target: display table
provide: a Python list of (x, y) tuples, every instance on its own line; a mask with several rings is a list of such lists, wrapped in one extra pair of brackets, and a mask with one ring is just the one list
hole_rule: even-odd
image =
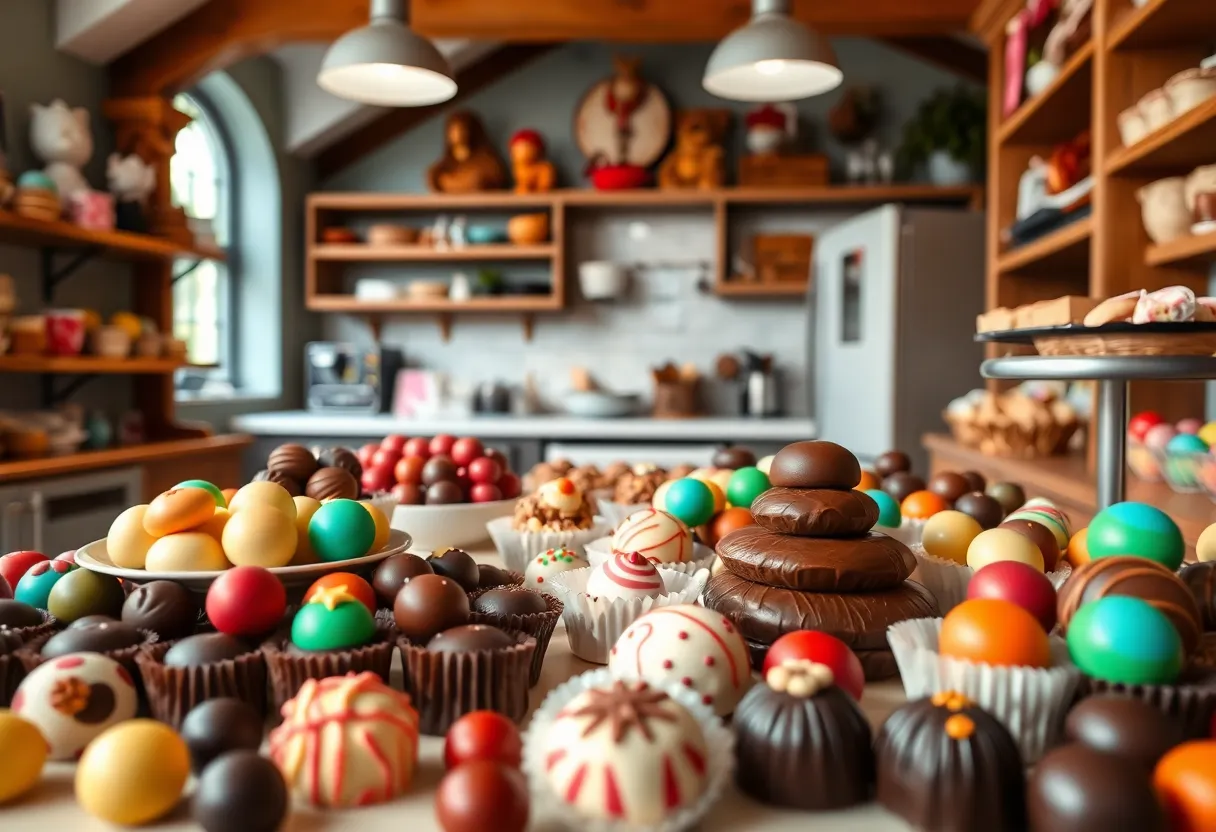
[[(441, 830), (434, 816), (433, 794), (443, 773), (442, 738), (423, 737), (413, 791), (408, 796), (387, 804), (343, 811), (317, 810), (297, 803), (282, 832), (319, 832), (323, 830), (357, 830), (361, 832), (428, 832)], [(903, 832), (911, 828), (898, 818), (873, 804), (847, 811), (815, 814), (771, 809), (742, 796), (731, 787), (698, 828), (700, 832), (804, 832), (856, 830), (868, 832)], [(0, 828), (6, 832), (46, 832), (60, 828), (74, 832), (112, 832), (116, 828), (86, 814), (74, 801), (73, 786), (74, 764), (49, 763), (38, 787), (12, 805), (0, 806)], [(550, 644), (540, 681), (532, 690), (531, 703), (535, 709), (549, 690), (571, 676), (596, 667), (571, 655), (563, 628), (559, 625)], [(898, 679), (866, 687), (862, 708), (875, 728), (906, 699)], [(185, 800), (171, 817), (147, 828), (172, 832), (198, 832), (199, 827), (191, 821)], [(482, 562), (501, 564), (491, 549), (471, 552)], [(394, 656), (394, 676), (400, 673), (400, 657)]]

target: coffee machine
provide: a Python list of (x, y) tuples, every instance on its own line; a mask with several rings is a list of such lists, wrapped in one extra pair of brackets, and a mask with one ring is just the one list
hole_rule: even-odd
[(391, 407), (394, 381), (403, 361), (400, 351), (386, 347), (361, 348), (348, 343), (330, 342), (311, 342), (305, 346), (305, 405), (309, 411), (334, 412), (380, 413), (389, 411)]

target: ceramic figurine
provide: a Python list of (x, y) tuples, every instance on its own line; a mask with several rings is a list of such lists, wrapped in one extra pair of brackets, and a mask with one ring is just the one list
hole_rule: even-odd
[(444, 133), (445, 145), (443, 157), (428, 169), (427, 183), (431, 191), (443, 193), (469, 193), (503, 188), (506, 183), (505, 169), (489, 141), (483, 125), (476, 115), (467, 111), (458, 111), (449, 116)]
[(785, 105), (766, 104), (748, 113), (745, 118), (746, 130), (746, 145), (749, 152), (755, 155), (763, 155), (778, 154), (790, 145), (795, 133), (796, 118), (784, 109)]
[(550, 192), (554, 187), (556, 179), (555, 168), (546, 158), (546, 150), (542, 136), (536, 130), (524, 129), (515, 133), (509, 143), (509, 152), (515, 184), (514, 191), (521, 194)]
[(466, 236), (467, 218), (463, 215), (457, 215), (453, 220), (450, 225), (447, 232), (447, 241), (452, 248), (460, 249), (466, 246)]
[(156, 170), (135, 153), (125, 156), (113, 152), (107, 159), (107, 185), (116, 202), (116, 222), (119, 229), (143, 233), (147, 231), (147, 223), (145, 213), (147, 202), (156, 186)]
[(91, 190), (80, 169), (91, 159), (94, 150), (88, 111), (82, 107), (70, 108), (60, 99), (56, 99), (49, 105), (31, 104), (30, 140), (32, 149), (37, 158), (47, 164), (44, 171), (55, 184), (59, 197), (65, 206), (75, 195)]
[(708, 189), (721, 186), (724, 181), (724, 150), (722, 144), (730, 114), (728, 110), (706, 109), (682, 110), (677, 116), (675, 145), (660, 165), (658, 172), (659, 187), (667, 189), (690, 188)]

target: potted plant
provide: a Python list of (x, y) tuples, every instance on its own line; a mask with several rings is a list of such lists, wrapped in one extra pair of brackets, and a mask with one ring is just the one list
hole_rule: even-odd
[(941, 186), (962, 185), (973, 181), (983, 166), (986, 136), (986, 107), (983, 95), (960, 85), (952, 89), (939, 90), (921, 104), (915, 116), (905, 125), (902, 145), (899, 153), (902, 169), (912, 171), (924, 166), (932, 183)]

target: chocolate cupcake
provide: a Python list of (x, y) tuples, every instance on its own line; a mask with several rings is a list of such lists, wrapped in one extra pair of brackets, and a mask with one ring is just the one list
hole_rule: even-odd
[(487, 624), (506, 630), (519, 630), (533, 637), (537, 644), (533, 657), (529, 679), (530, 685), (535, 685), (539, 680), (544, 658), (555, 627), (564, 609), (562, 602), (553, 596), (518, 587), (501, 587), (479, 591), (470, 596), (471, 608), (470, 621), (475, 624)]
[(875, 747), (877, 762), (877, 802), (918, 829), (940, 832), (1021, 832), (1026, 829), (1025, 783), (1021, 753), (1009, 731), (994, 717), (960, 694), (946, 692), (908, 703), (894, 712), (881, 727)]
[(455, 721), (465, 714), (479, 710), (494, 710), (519, 723), (528, 712), (529, 682), (533, 656), (537, 648), (536, 639), (521, 631), (500, 629), (489, 625), (469, 624), (441, 631), (424, 643), (416, 643), (405, 637), (398, 639), (404, 670), (405, 690), (419, 709), (420, 729), (424, 734), (442, 736)]
[(869, 801), (874, 779), (875, 764), (870, 725), (850, 695), (834, 685), (831, 669), (812, 662), (788, 662), (768, 670), (764, 684), (754, 685), (734, 710), (733, 726), (736, 737), (736, 781), (741, 790), (763, 803), (812, 811), (842, 809)]
[(12, 697), (26, 673), (24, 666), (15, 652), (24, 644), (24, 638), (15, 630), (0, 629), (0, 708), (7, 708), (11, 703)]
[(143, 648), (136, 659), (140, 675), (146, 688), (151, 712), (155, 718), (178, 729), (189, 712), (201, 702), (218, 697), (230, 697), (243, 700), (263, 716), (266, 712), (266, 664), (261, 652), (255, 646), (221, 633), (204, 633), (173, 642), (158, 643)]

